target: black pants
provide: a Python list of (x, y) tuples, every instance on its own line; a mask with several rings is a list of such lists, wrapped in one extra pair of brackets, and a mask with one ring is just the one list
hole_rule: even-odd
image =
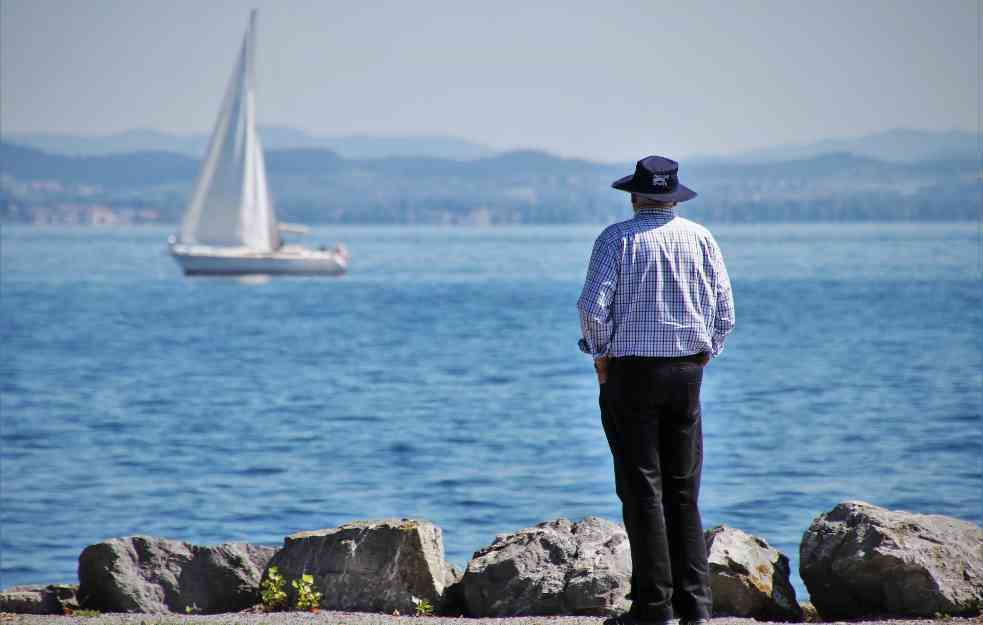
[(696, 358), (671, 359), (628, 357), (611, 360), (607, 383), (601, 386), (600, 403), (603, 425), (613, 455), (617, 495), (622, 502), (624, 522), (630, 542), (633, 568), (631, 614), (638, 619), (658, 620), (676, 617), (686, 619), (709, 618), (712, 610), (706, 551), (698, 502), (703, 454), (700, 395), (703, 368)]

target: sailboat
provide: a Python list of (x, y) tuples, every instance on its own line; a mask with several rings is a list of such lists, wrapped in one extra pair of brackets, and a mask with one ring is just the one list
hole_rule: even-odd
[(255, 68), (256, 11), (253, 10), (237, 61), (226, 92), (194, 190), (184, 215), (179, 233), (168, 238), (169, 250), (186, 275), (300, 274), (340, 275), (346, 271), (350, 259), (347, 250), (340, 244), (333, 249), (311, 249), (297, 244), (285, 244), (280, 233), (305, 233), (304, 227), (278, 223), (267, 179), (262, 146), (256, 126)]

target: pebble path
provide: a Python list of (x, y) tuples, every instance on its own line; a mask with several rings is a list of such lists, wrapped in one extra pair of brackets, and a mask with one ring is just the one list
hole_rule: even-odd
[[(322, 611), (316, 614), (305, 612), (253, 613), (234, 613), (210, 615), (116, 613), (87, 617), (11, 614), (0, 613), (0, 625), (232, 625), (602, 625), (604, 619), (596, 617), (563, 617), (536, 616), (501, 618), (466, 618), (397, 616), (374, 613), (362, 613), (331, 611)], [(934, 623), (953, 625), (983, 624), (983, 617), (960, 618), (950, 617), (935, 619), (901, 619), (858, 621), (850, 621), (850, 625), (926, 625)], [(763, 625), (759, 620), (722, 617), (712, 619), (709, 625)]]

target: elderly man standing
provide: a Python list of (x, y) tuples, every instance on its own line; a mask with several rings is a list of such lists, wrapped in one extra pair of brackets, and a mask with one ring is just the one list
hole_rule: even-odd
[(638, 160), (634, 174), (613, 182), (612, 187), (631, 193), (634, 218), (607, 227), (594, 244), (584, 288), (578, 302), (582, 333), (580, 349), (593, 356), (600, 389), (601, 418), (614, 460), (616, 487), (631, 548), (633, 570), (630, 612), (608, 620), (606, 625), (664, 624), (677, 615), (683, 625), (705, 624), (712, 610), (705, 545), (698, 501), (703, 456), (700, 397), (703, 368), (723, 350), (725, 338), (734, 326), (734, 309), (730, 282), (719, 246), (706, 228), (674, 214), (674, 206), (697, 195), (678, 181), (678, 163), (658, 155)]

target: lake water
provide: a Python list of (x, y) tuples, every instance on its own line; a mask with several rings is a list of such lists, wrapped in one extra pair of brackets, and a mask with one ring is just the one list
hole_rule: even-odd
[[(347, 242), (354, 260), (345, 278), (188, 279), (164, 252), (168, 228), (67, 229), (2, 226), (0, 486), (0, 585), (76, 580), (77, 556), (86, 545), (111, 537), (143, 533), (202, 543), (234, 541), (280, 544), (284, 535), (364, 518), (417, 516), (442, 526), (448, 559), (460, 566), (498, 534), (560, 516), (621, 518), (589, 360), (578, 352), (577, 300), (597, 226), (462, 228), (341, 227), (316, 229), (314, 240)], [(806, 592), (797, 574), (799, 540), (813, 517), (846, 499), (861, 499), (883, 506), (983, 521), (983, 364), (980, 230), (977, 224), (713, 226), (728, 263), (736, 298), (737, 324), (723, 355), (708, 368), (704, 381), (705, 460), (702, 508), (706, 527), (724, 523), (761, 536), (789, 556), (800, 600)]]

